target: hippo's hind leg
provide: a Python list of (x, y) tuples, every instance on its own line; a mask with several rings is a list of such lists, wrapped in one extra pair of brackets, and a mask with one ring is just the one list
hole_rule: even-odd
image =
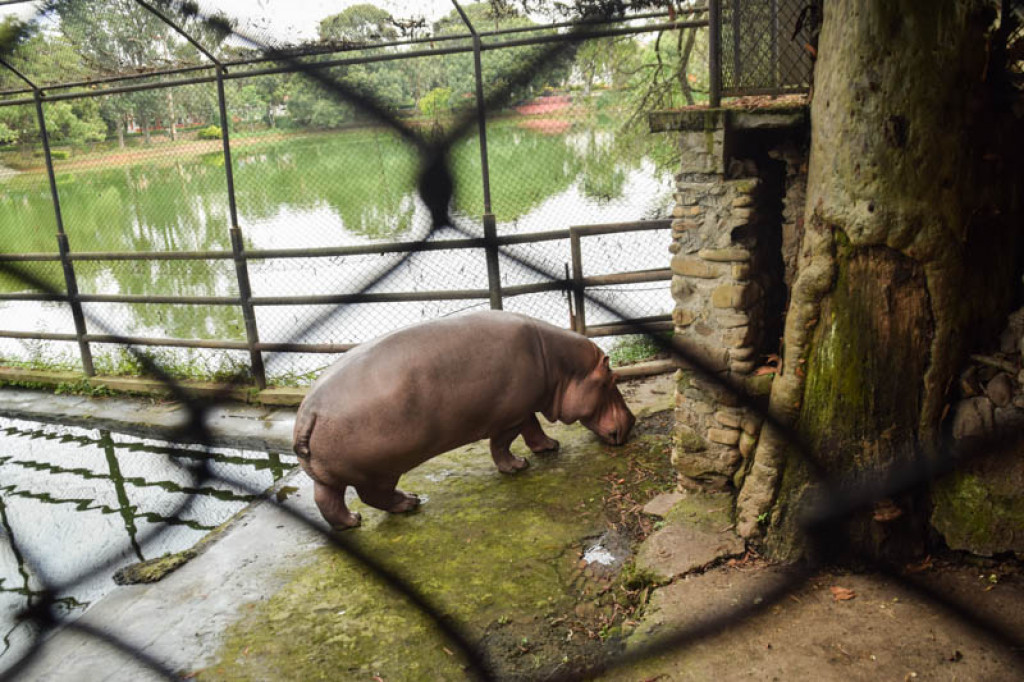
[(418, 496), (396, 489), (397, 479), (384, 481), (370, 482), (356, 486), (356, 490), (361, 500), (368, 505), (392, 513), (401, 513), (410, 511), (419, 506), (420, 500)]
[(526, 459), (513, 455), (509, 449), (511, 444), (522, 430), (518, 427), (490, 438), (490, 450), (492, 458), (501, 473), (515, 473), (528, 467), (529, 463)]
[(558, 450), (560, 445), (558, 441), (549, 437), (544, 432), (535, 414), (531, 414), (521, 428), (521, 433), (526, 444), (530, 449), (534, 453), (554, 452)]
[(356, 527), (361, 524), (361, 517), (359, 513), (349, 511), (344, 500), (346, 487), (342, 485), (340, 489), (329, 487), (315, 480), (314, 485), (314, 500), (322, 515), (332, 528), (341, 530)]

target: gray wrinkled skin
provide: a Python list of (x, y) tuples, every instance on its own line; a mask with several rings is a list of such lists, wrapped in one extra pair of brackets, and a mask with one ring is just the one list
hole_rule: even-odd
[(557, 450), (559, 444), (544, 433), (535, 414), (540, 411), (549, 421), (580, 422), (608, 443), (623, 444), (636, 420), (620, 394), (604, 353), (585, 337), (518, 314), (490, 311), (428, 322), (389, 334), (346, 353), (315, 382), (300, 406), (295, 423), (294, 448), (306, 473), (315, 481), (315, 500), (324, 518), (335, 528), (359, 526), (359, 515), (348, 510), (343, 500), (346, 487), (354, 486), (364, 503), (396, 514), (416, 508), (419, 498), (395, 489), (400, 476), (426, 460), (467, 443), (489, 437), (492, 456), (500, 472), (513, 473), (526, 467), (529, 462), (510, 453), (509, 445), (520, 434), (532, 452)]

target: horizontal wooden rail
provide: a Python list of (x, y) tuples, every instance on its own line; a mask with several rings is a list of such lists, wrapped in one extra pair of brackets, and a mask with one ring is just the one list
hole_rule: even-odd
[[(397, 242), (328, 247), (267, 249), (245, 249), (244, 258), (255, 260), (313, 258), (468, 249), (486, 247), (486, 240), (481, 237), (449, 240)], [(195, 251), (75, 252), (69, 252), (67, 258), (72, 261), (134, 261), (225, 260), (235, 258), (232, 250), (202, 250)], [(671, 220), (650, 220), (581, 226), (574, 228), (585, 236), (670, 228)], [(498, 246), (506, 246), (569, 239), (571, 230), (564, 229), (498, 236), (497, 240)], [(0, 262), (61, 262), (60, 253), (0, 253)]]
[[(250, 299), (253, 306), (321, 305), (415, 302), (451, 300), (484, 300), (489, 298), (489, 289), (466, 289), (462, 290), (437, 290), (418, 292), (381, 292), (330, 294), (301, 296), (257, 296)], [(128, 294), (78, 294), (77, 300), (82, 303), (194, 305), (239, 306), (242, 298), (235, 296), (175, 296)], [(587, 277), (582, 280), (585, 287), (593, 287), (671, 280), (671, 269), (652, 270), (618, 273)], [(553, 279), (535, 283), (502, 287), (503, 296), (514, 296), (554, 291), (566, 291), (572, 288), (571, 282), (563, 279)], [(64, 294), (40, 293), (0, 294), (0, 301), (28, 301), (69, 302), (71, 298)]]
[(628, 320), (624, 320), (614, 323), (587, 326), (586, 336), (593, 338), (594, 337), (610, 336), (630, 334), (645, 334), (674, 331), (674, 324), (670, 315), (639, 318)]

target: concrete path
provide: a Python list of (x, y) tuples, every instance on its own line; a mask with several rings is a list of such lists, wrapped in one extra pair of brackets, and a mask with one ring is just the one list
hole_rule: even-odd
[[(183, 675), (215, 662), (229, 626), (257, 613), (259, 604), (277, 594), (295, 575), (295, 569), (311, 565), (326, 542), (317, 529), (327, 530), (314, 506), (310, 478), (297, 470), (278, 483), (266, 497), (240, 513), (200, 555), (157, 583), (119, 587), (87, 610), (75, 623), (116, 639)], [(187, 411), (175, 405), (106, 398), (98, 400), (73, 396), (56, 396), (34, 391), (6, 389), (0, 391), (0, 416), (105, 429), (150, 438), (172, 438), (187, 420)], [(88, 636), (71, 626), (55, 631), (28, 667), (17, 674), (18, 680), (89, 681), (140, 681), (161, 678), (134, 658), (119, 651), (100, 638)], [(290, 451), (293, 411), (235, 405), (210, 409), (205, 418), (216, 445), (275, 451)], [(447, 491), (460, 478), (485, 488), (505, 481), (494, 470), (486, 454), (486, 444), (478, 443), (437, 459), (418, 469), (413, 479), (416, 492), (429, 493), (431, 500), (421, 518), (440, 526), (437, 516), (444, 517)], [(578, 425), (551, 429), (563, 444), (563, 454), (550, 463), (537, 462), (533, 478), (502, 486), (510, 496), (518, 488), (540, 489), (537, 484), (563, 486), (573, 476), (559, 475), (561, 466), (585, 467), (590, 454), (583, 449), (594, 437)], [(671, 374), (625, 386), (624, 392), (639, 417), (671, 406)], [(372, 533), (386, 515), (372, 510), (363, 517)], [(283, 487), (290, 494), (281, 506), (271, 501)], [(308, 519), (308, 524), (292, 518), (289, 511)]]
[[(190, 411), (178, 403), (151, 401), (143, 399), (93, 398), (71, 395), (56, 395), (42, 391), (6, 388), (0, 389), (0, 415), (9, 418), (60, 424), (93, 429), (105, 429), (134, 436), (182, 442), (198, 442), (193, 433), (183, 429), (190, 421)], [(204, 423), (213, 441), (208, 445), (265, 451), (290, 452), (295, 409), (285, 408), (274, 409), (237, 403), (226, 403), (204, 409)]]

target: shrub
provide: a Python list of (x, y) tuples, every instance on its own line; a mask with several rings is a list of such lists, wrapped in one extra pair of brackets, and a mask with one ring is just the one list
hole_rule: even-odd
[(217, 140), (221, 139), (222, 133), (221, 128), (216, 125), (209, 125), (209, 126), (198, 131), (198, 139), (205, 140)]
[[(67, 160), (70, 156), (70, 150), (54, 149), (50, 151), (52, 160)], [(46, 154), (41, 150), (33, 153), (33, 157), (43, 158)]]

